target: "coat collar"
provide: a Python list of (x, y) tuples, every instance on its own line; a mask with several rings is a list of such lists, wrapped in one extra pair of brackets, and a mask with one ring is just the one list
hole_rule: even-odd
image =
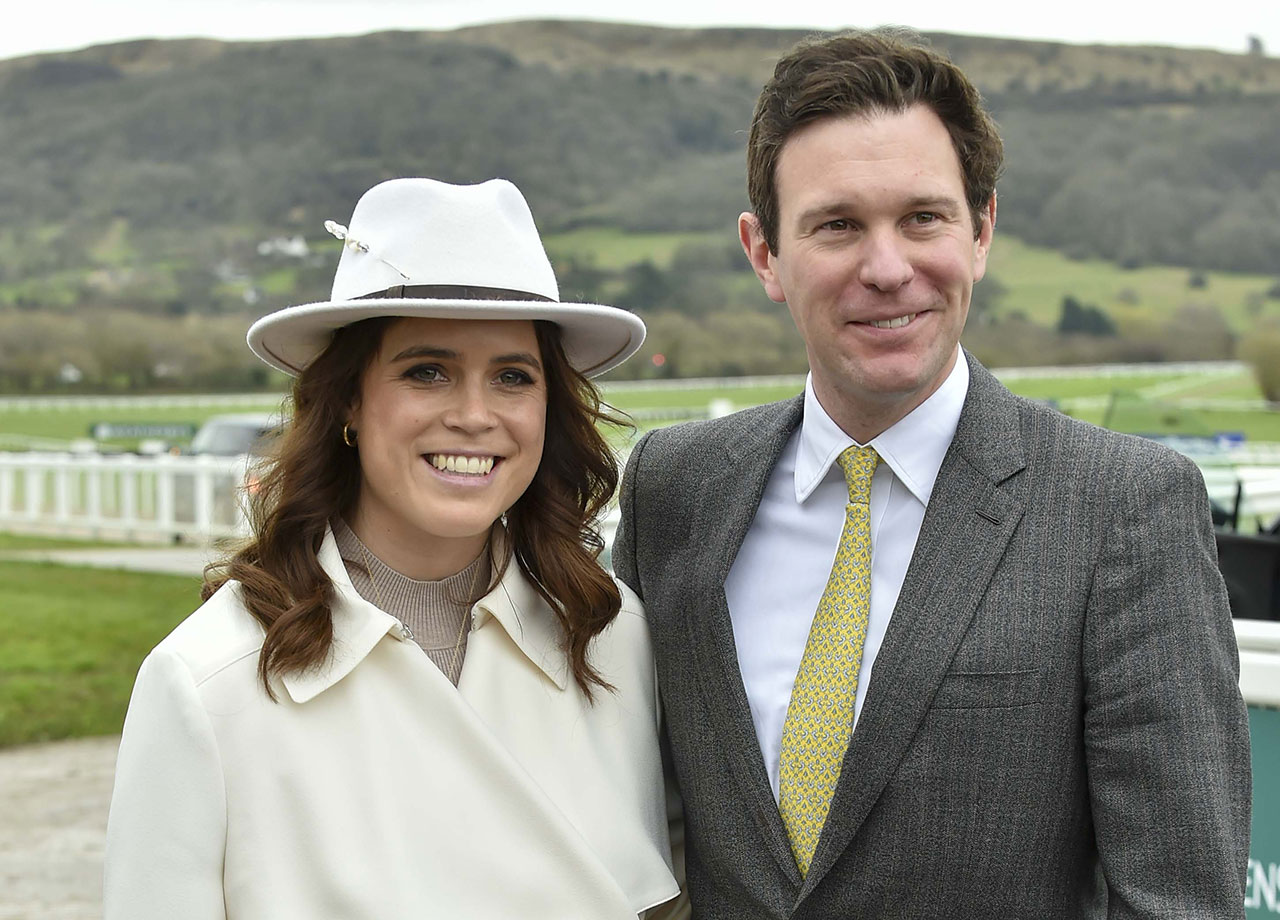
[[(333, 628), (333, 640), (327, 660), (315, 667), (285, 674), (281, 680), (291, 699), (298, 704), (308, 702), (347, 676), (382, 640), (411, 642), (403, 623), (360, 596), (352, 584), (331, 531), (327, 528), (317, 559), (333, 586), (330, 612)], [(514, 560), (510, 560), (499, 584), (472, 607), (471, 631), (479, 630), (491, 619), (502, 627), (525, 656), (543, 672), (562, 691), (567, 685), (568, 665), (561, 641), (561, 628), (555, 615)]]

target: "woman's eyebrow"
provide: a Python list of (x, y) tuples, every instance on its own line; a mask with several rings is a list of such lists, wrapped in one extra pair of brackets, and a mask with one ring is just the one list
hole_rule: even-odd
[[(457, 360), (461, 359), (461, 354), (455, 350), (427, 344), (410, 345), (391, 358), (392, 362), (410, 359), (424, 358), (433, 358), (447, 360)], [(541, 372), (542, 368), (540, 361), (533, 354), (526, 352), (515, 352), (495, 356), (490, 360), (490, 364), (525, 364)]]
[(542, 369), (540, 362), (534, 355), (526, 352), (520, 352), (495, 356), (490, 363), (497, 364), (525, 364), (530, 366), (537, 370), (541, 371)]
[(431, 357), (445, 359), (455, 359), (459, 358), (459, 353), (450, 349), (429, 345), (412, 345), (398, 353), (391, 361), (398, 361), (411, 358)]

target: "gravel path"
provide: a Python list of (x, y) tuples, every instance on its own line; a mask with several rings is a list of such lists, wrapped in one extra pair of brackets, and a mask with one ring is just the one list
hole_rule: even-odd
[(47, 550), (14, 550), (0, 553), (0, 560), (16, 560), (52, 562), (68, 565), (131, 570), (136, 571), (199, 576), (206, 564), (218, 555), (217, 551), (209, 547), (178, 547), (174, 548), (106, 548)]
[(107, 813), (119, 737), (104, 737), (0, 749), (0, 920), (96, 920), (101, 917), (101, 869)]
[[(101, 875), (106, 821), (119, 739), (118, 735), (0, 749), (0, 920), (98, 920), (101, 916)], [(212, 552), (205, 547), (63, 550), (7, 552), (2, 557), (198, 576)]]

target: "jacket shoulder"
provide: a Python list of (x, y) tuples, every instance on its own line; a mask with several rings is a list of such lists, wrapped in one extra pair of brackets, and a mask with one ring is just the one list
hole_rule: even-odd
[(695, 462), (700, 457), (750, 449), (751, 445), (783, 431), (789, 432), (799, 424), (803, 408), (803, 396), (799, 395), (785, 400), (744, 409), (720, 418), (686, 422), (650, 431), (644, 438), (645, 460), (687, 458)]
[(241, 599), (240, 586), (237, 582), (228, 582), (183, 621), (155, 647), (150, 655), (176, 657), (186, 666), (196, 684), (200, 685), (229, 666), (259, 653), (263, 644), (265, 633), (262, 627), (245, 608)]
[(1163, 444), (1144, 437), (1118, 432), (1068, 416), (1042, 402), (1015, 396), (1028, 442), (1061, 458), (1089, 457), (1101, 460), (1117, 473), (1148, 474), (1158, 476), (1195, 473), (1196, 478), (1200, 477), (1198, 469), (1191, 459)]
[(614, 581), (621, 593), (621, 605), (619, 610), (618, 617), (633, 617), (644, 621), (646, 617), (643, 603), (638, 596), (626, 583), (615, 577)]

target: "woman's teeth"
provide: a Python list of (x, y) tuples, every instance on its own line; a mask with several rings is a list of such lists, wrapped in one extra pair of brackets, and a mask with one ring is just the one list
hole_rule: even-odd
[(486, 475), (492, 470), (495, 457), (485, 457), (437, 454), (432, 454), (427, 456), (429, 461), (436, 469), (443, 471), (475, 475)]
[(898, 328), (906, 325), (912, 321), (917, 314), (913, 313), (887, 320), (875, 321), (870, 321), (869, 324), (876, 328), (889, 329)]

